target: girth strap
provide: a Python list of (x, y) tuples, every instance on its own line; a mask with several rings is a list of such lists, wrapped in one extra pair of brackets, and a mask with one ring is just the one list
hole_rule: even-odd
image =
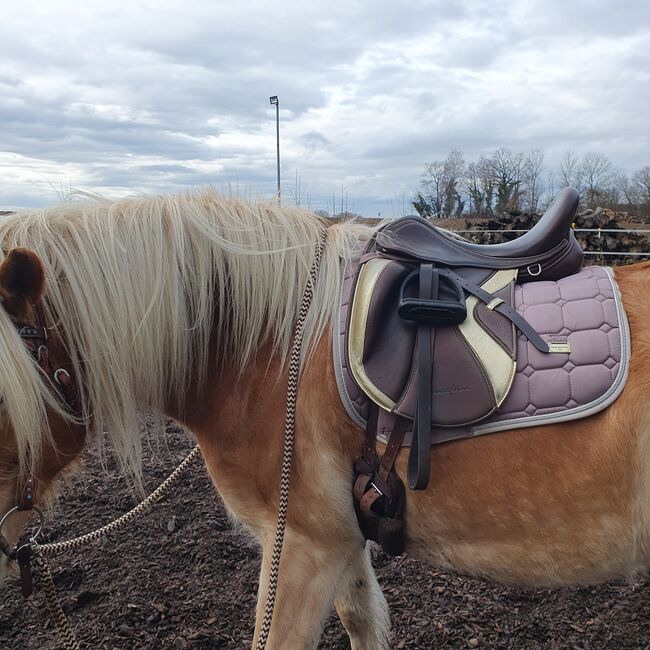
[(407, 421), (399, 417), (391, 434), (383, 455), (380, 460), (375, 449), (378, 430), (379, 408), (373, 404), (368, 415), (363, 455), (354, 461), (355, 478), (353, 489), (355, 511), (360, 528), (366, 538), (378, 542), (386, 553), (392, 556), (401, 554), (404, 549), (404, 529), (405, 489), (394, 467), (395, 461), (400, 451), (407, 428)]

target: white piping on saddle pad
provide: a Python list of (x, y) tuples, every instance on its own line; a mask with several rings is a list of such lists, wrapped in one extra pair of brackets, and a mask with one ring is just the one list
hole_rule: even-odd
[[(335, 311), (334, 320), (332, 327), (333, 343), (333, 352), (336, 382), (341, 399), (347, 414), (358, 427), (365, 429), (366, 423), (357, 412), (353, 405), (353, 401), (348, 392), (345, 380), (343, 376), (344, 342), (340, 329), (341, 319), (341, 311), (344, 307), (342, 301), (345, 279), (341, 283), (341, 288), (338, 300), (338, 307)], [(348, 271), (348, 267), (354, 262), (348, 262), (347, 265), (342, 265), (341, 271), (344, 279)], [(345, 304), (345, 310), (349, 306)]]

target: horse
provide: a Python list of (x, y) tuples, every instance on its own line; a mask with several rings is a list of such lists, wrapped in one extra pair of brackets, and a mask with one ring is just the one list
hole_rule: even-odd
[[(370, 549), (357, 523), (352, 497), (353, 461), (363, 446), (363, 432), (350, 420), (340, 402), (333, 365), (331, 331), (344, 267), (373, 230), (356, 222), (330, 223), (297, 207), (244, 202), (209, 189), (172, 196), (130, 197), (116, 201), (96, 197), (7, 216), (0, 221), (1, 264), (0, 269), (0, 388), (2, 400), (0, 438), (0, 516), (26, 495), (38, 505), (46, 501), (66, 472), (74, 471), (84, 447), (106, 436), (125, 473), (138, 483), (140, 471), (139, 415), (145, 411), (172, 417), (197, 441), (211, 479), (231, 514), (248, 529), (260, 545), (262, 557), (254, 642), (259, 638), (270, 568), (278, 506), (288, 358), (294, 324), (322, 229), (326, 230), (321, 265), (306, 323), (296, 410), (296, 433), (285, 538), (268, 648), (316, 648), (326, 617), (334, 606), (355, 650), (389, 648), (389, 613), (372, 566)], [(525, 587), (593, 583), (645, 569), (650, 562), (650, 343), (649, 262), (615, 269), (631, 332), (632, 353), (627, 384), (619, 398), (603, 412), (581, 420), (510, 431), (435, 446), (430, 450), (432, 473), (428, 489), (406, 494), (406, 552), (443, 569)], [(9, 546), (16, 544), (30, 512), (19, 509), (6, 518), (2, 531)], [(399, 476), (406, 476), (405, 450), (395, 463)], [(26, 346), (25, 323), (37, 342)]]

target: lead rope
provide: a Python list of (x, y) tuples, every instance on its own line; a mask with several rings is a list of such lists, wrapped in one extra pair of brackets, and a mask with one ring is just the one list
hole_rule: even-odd
[(176, 469), (164, 480), (162, 484), (140, 503), (132, 509), (115, 520), (104, 526), (91, 532), (70, 540), (42, 545), (35, 543), (33, 549), (34, 556), (50, 556), (60, 552), (64, 552), (75, 549), (98, 540), (103, 536), (114, 532), (125, 526), (138, 516), (150, 509), (170, 488), (180, 477), (187, 468), (200, 454), (200, 449), (197, 444)]
[(294, 443), (296, 404), (304, 328), (313, 297), (315, 285), (325, 241), (326, 229), (321, 226), (314, 259), (309, 278), (302, 297), (301, 305), (294, 329), (288, 372), (288, 376), (283, 456), (280, 483), (280, 491), (277, 523), (269, 576), (269, 582), (263, 618), (255, 650), (264, 650), (269, 636), (277, 593), (278, 575), (286, 525), (292, 459)]
[(32, 540), (33, 560), (40, 574), (47, 605), (51, 617), (63, 643), (65, 650), (80, 650), (80, 646), (75, 637), (74, 632), (59, 602), (47, 558), (57, 553), (76, 549), (90, 543), (97, 541), (107, 534), (117, 531), (148, 510), (169, 491), (172, 486), (180, 477), (190, 464), (200, 457), (200, 449), (198, 444), (161, 485), (139, 504), (129, 511), (112, 522), (98, 529), (73, 539), (55, 543), (50, 543), (41, 545)]
[[(296, 402), (304, 328), (313, 297), (315, 284), (319, 270), (327, 229), (321, 227), (309, 278), (303, 294), (299, 313), (294, 329), (288, 372), (287, 399), (278, 519), (269, 576), (269, 585), (262, 624), (256, 650), (264, 650), (268, 639), (276, 597), (279, 568), (285, 532), (295, 428)], [(198, 444), (160, 486), (138, 505), (112, 522), (91, 532), (70, 540), (40, 545), (32, 539), (34, 562), (39, 571), (49, 613), (66, 650), (80, 650), (80, 646), (58, 599), (55, 586), (46, 556), (75, 549), (98, 540), (104, 535), (117, 531), (148, 510), (166, 493), (188, 467), (201, 454)]]
[(37, 555), (33, 559), (35, 565), (39, 571), (41, 582), (50, 616), (62, 641), (65, 650), (82, 650), (76, 638), (73, 630), (61, 606), (56, 593), (56, 589), (46, 557), (43, 555)]

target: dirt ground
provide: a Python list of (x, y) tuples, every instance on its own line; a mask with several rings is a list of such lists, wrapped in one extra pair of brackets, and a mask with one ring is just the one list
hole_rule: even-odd
[[(252, 638), (259, 558), (256, 548), (233, 528), (201, 465), (197, 463), (182, 479), (173, 492), (149, 514), (120, 535), (50, 561), (58, 593), (84, 649), (231, 649), (248, 647)], [(375, 562), (379, 578), (391, 608), (393, 649), (475, 648), (530, 649), (609, 649), (650, 648), (650, 580), (641, 577), (634, 583), (611, 583), (595, 588), (529, 591), (505, 588), (483, 581), (444, 573), (405, 557), (390, 560), (378, 553)], [(136, 504), (124, 481), (113, 471), (103, 471), (93, 454), (88, 456), (84, 470), (66, 485), (57, 504), (52, 509), (46, 529), (46, 542), (66, 539), (106, 523)], [(1, 649), (52, 650), (60, 646), (46, 611), (42, 592), (23, 601), (14, 575), (0, 589), (0, 645)], [(146, 452), (145, 471), (147, 489), (155, 489), (192, 447), (185, 435), (169, 424), (167, 448)], [(320, 649), (348, 649), (347, 635), (334, 615), (327, 623)]]

